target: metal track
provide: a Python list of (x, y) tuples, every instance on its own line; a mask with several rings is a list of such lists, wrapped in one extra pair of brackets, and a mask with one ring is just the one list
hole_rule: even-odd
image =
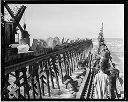
[(94, 93), (93, 81), (94, 77), (94, 72), (90, 72), (90, 74), (88, 78), (86, 83), (87, 83), (84, 89), (83, 88), (83, 93), (81, 98), (86, 99), (93, 99)]
[[(93, 81), (96, 73), (95, 72), (91, 72), (91, 70), (87, 77), (86, 82), (84, 85), (86, 86), (83, 87), (83, 91), (82, 89), (81, 93), (82, 94), (78, 93), (79, 94), (82, 95), (76, 98), (85, 99), (94, 99), (94, 93), (95, 95), (94, 90), (94, 83), (93, 82), (95, 81)], [(108, 99), (110, 99), (109, 92), (107, 98)], [(115, 92), (116, 96), (116, 99), (118, 99), (117, 95)]]
[(93, 82), (94, 76), (94, 72), (90, 71), (92, 70), (87, 70), (87, 72), (83, 81), (79, 89), (79, 93), (78, 91), (76, 97), (78, 99), (92, 99), (93, 97), (94, 91)]

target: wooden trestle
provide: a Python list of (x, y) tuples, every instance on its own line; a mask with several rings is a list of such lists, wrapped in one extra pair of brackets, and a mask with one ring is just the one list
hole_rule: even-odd
[[(2, 100), (15, 99), (42, 99), (47, 95), (45, 91), (47, 91), (49, 98), (51, 95), (51, 88), (60, 88), (60, 81), (61, 79), (63, 84), (63, 76), (66, 74), (71, 75), (78, 66), (78, 61), (85, 58), (86, 51), (92, 47), (92, 40), (85, 39), (87, 40), (81, 40), (73, 43), (69, 43), (65, 45), (59, 46), (58, 48), (50, 49), (44, 49), (43, 51), (26, 53), (22, 54), (13, 55), (8, 57), (5, 57), (5, 61), (6, 62), (2, 63), (2, 70), (4, 71), (4, 75), (2, 77)], [(60, 77), (60, 78), (58, 77), (59, 75)]]

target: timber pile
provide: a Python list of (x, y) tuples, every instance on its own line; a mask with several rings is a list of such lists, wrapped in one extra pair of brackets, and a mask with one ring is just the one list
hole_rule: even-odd
[[(63, 85), (61, 81), (62, 80), (58, 80), (61, 82), (58, 83), (61, 83), (60, 85), (60, 89), (54, 88), (56, 89), (51, 89), (51, 97), (48, 97), (48, 93), (47, 96), (43, 97), (45, 98), (56, 99), (75, 99), (76, 97), (77, 92), (74, 92), (73, 88), (72, 90), (72, 85), (69, 83), (67, 87), (67, 89), (64, 83)], [(77, 89), (78, 87), (78, 91), (80, 87), (84, 78), (85, 77), (81, 75), (81, 77), (77, 78), (77, 76), (78, 76), (84, 72), (86, 70), (82, 69), (76, 69), (74, 73), (73, 72), (71, 78), (74, 80), (78, 82), (78, 85)], [(56, 85), (55, 87), (57, 87)]]

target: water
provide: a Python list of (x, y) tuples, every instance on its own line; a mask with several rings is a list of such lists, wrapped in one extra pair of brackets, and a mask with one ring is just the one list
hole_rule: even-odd
[[(120, 38), (108, 38), (104, 40), (106, 41), (105, 42), (107, 46), (111, 53), (112, 59), (112, 63), (113, 61), (116, 65), (117, 63), (116, 68), (119, 69), (120, 72), (119, 77), (123, 79), (123, 82), (122, 87), (118, 79), (116, 82), (117, 88), (118, 93), (124, 92), (124, 40)], [(97, 50), (98, 46), (97, 47), (98, 42), (97, 39), (93, 39), (94, 45), (94, 49)], [(121, 98), (125, 97), (124, 96), (124, 94), (121, 94)]]
[[(106, 43), (107, 45), (111, 52), (112, 57), (113, 59), (113, 63), (114, 61), (117, 65), (118, 70), (119, 69), (121, 73), (124, 73), (124, 43), (123, 39), (108, 39), (107, 38)], [(109, 44), (107, 44), (107, 43), (111, 43)]]
[[(105, 38), (105, 42), (107, 46), (111, 53), (112, 59), (113, 62), (117, 64), (117, 66), (116, 67), (121, 71), (119, 72), (124, 73), (124, 40), (120, 38)], [(97, 39), (93, 39), (95, 50), (97, 47), (98, 42)]]

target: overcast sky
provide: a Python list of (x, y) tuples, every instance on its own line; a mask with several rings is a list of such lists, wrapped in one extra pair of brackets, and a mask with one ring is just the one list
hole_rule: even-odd
[[(123, 38), (124, 36), (124, 5), (122, 4), (26, 4), (27, 7), (25, 11), (25, 20), (27, 27), (28, 32), (32, 35), (30, 36), (36, 38), (41, 38), (45, 39), (49, 37), (53, 37), (57, 36), (60, 38), (64, 37), (73, 39), (78, 37), (79, 38), (97, 38), (101, 27), (102, 21), (104, 25), (104, 37), (107, 38)], [(23, 17), (20, 23), (22, 26), (24, 18), (24, 17)]]

